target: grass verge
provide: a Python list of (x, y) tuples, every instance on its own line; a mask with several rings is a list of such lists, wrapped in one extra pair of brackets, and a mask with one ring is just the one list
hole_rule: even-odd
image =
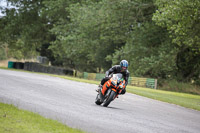
[(80, 130), (79, 130), (67, 127), (67, 126), (60, 123), (54, 120), (48, 119), (45, 118), (37, 114), (19, 109), (11, 105), (0, 103), (0, 132), (3, 133), (84, 133)]
[[(127, 92), (143, 96), (154, 99), (165, 102), (174, 104), (179, 105), (184, 107), (193, 109), (198, 110), (200, 111), (200, 95), (187, 94), (185, 93), (173, 92), (161, 90), (157, 90), (153, 89), (145, 88), (131, 86), (127, 86)], [(84, 82), (94, 84), (99, 84), (99, 81), (96, 81), (83, 79), (67, 76), (63, 76), (50, 74), (46, 74), (44, 75), (48, 75), (52, 76), (66, 79), (71, 80), (77, 81), (80, 82)], [(15, 69), (8, 69), (11, 70), (17, 70)], [(41, 73), (39, 74), (43, 74), (45, 73)], [(8, 68), (3, 68), (6, 69)], [(20, 71), (22, 71), (21, 69)]]
[(179, 105), (184, 107), (193, 109), (198, 110), (200, 111), (200, 96), (198, 95), (188, 94), (184, 93), (172, 92), (160, 90), (156, 90), (147, 88), (143, 88), (128, 86), (127, 88), (128, 92), (143, 96), (154, 99), (165, 102), (174, 104)]

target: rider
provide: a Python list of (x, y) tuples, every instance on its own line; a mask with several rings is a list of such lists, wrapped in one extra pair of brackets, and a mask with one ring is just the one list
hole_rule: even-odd
[[(99, 89), (100, 91), (104, 83), (110, 79), (109, 75), (111, 74), (120, 73), (122, 74), (125, 81), (125, 86), (127, 86), (128, 82), (129, 75), (129, 71), (127, 70), (128, 66), (128, 61), (124, 60), (123, 59), (120, 63), (120, 65), (116, 65), (111, 68), (107, 71), (106, 72), (106, 76), (102, 79), (100, 85), (99, 84)], [(120, 94), (125, 94), (126, 90), (126, 87), (125, 87)], [(102, 91), (106, 92), (105, 91), (108, 89), (106, 87), (102, 89), (107, 89)], [(102, 93), (99, 94), (103, 95)]]

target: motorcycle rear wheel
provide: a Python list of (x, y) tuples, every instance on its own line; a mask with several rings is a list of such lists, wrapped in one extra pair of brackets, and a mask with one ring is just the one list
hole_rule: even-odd
[(108, 98), (105, 99), (103, 103), (103, 106), (106, 107), (109, 105), (112, 100), (114, 100), (115, 96), (116, 96), (116, 92), (112, 91), (111, 92)]

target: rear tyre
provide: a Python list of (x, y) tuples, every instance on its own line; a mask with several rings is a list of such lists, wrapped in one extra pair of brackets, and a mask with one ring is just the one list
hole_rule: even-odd
[(111, 92), (108, 98), (104, 100), (103, 105), (105, 107), (107, 107), (110, 103), (115, 97), (116, 96), (116, 92), (112, 91)]
[(98, 93), (95, 100), (95, 102), (97, 105), (101, 105), (103, 103), (100, 101), (100, 97)]

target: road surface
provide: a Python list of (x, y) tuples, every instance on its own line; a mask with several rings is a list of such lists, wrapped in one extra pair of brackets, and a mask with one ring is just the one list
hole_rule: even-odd
[(50, 76), (16, 71), (4, 70), (0, 69), (0, 102), (13, 104), (22, 109), (23, 109), (38, 113), (44, 117), (57, 120), (71, 127), (80, 129), (90, 133), (124, 133), (200, 133), (200, 111), (189, 109), (172, 104), (170, 104), (139, 96), (133, 94), (127, 93), (114, 101), (107, 107), (99, 106), (94, 103), (96, 95), (95, 89), (97, 88), (97, 85), (72, 81)]

